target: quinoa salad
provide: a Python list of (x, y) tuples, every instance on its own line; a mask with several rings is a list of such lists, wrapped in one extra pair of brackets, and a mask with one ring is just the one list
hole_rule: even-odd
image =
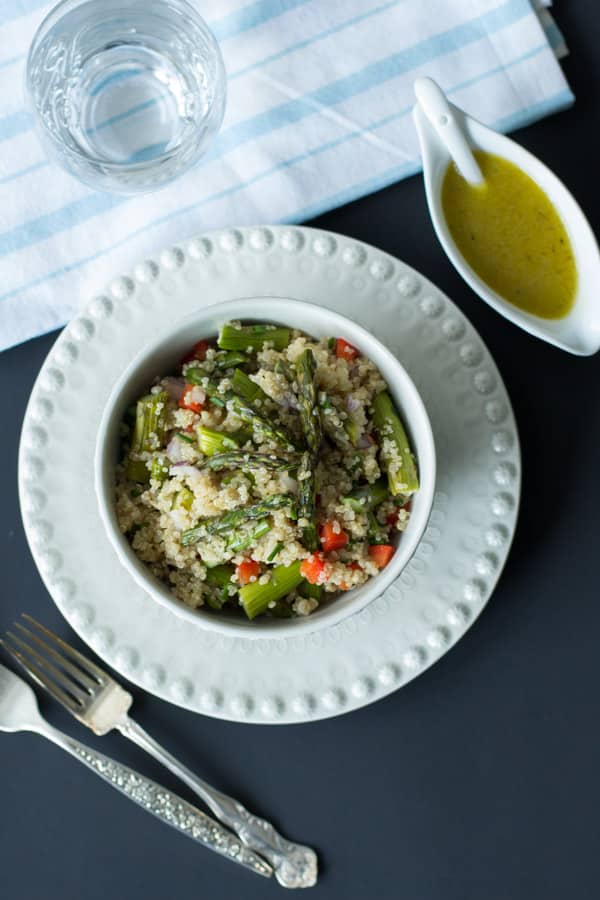
[(368, 581), (388, 564), (410, 516), (411, 498), (419, 486), (416, 463), (402, 422), (377, 367), (341, 336), (319, 339), (280, 325), (228, 323), (222, 327), (217, 338), (196, 342), (174, 373), (160, 377), (128, 411), (122, 424), (122, 455), (116, 471), (116, 504), (119, 526), (138, 558), (188, 607), (257, 616), (289, 617), (310, 615), (323, 603)]

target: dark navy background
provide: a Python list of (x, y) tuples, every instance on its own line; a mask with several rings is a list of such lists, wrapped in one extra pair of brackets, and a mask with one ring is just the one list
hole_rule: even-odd
[[(508, 564), (487, 610), (453, 651), (416, 681), (372, 707), (322, 723), (285, 727), (246, 726), (224, 723), (179, 710), (136, 690), (135, 715), (166, 745), (199, 773), (272, 819), (291, 837), (317, 846), (322, 864), (320, 883), (309, 896), (331, 900), (596, 900), (600, 895), (599, 809), (600, 721), (598, 705), (600, 642), (599, 540), (600, 536), (600, 356), (581, 360), (549, 347), (508, 324), (472, 294), (448, 263), (435, 239), (427, 215), (419, 176), (320, 218), (316, 224), (373, 243), (423, 271), (453, 298), (474, 323), (494, 355), (512, 397), (523, 445), (524, 486), (519, 528)], [(282, 896), (278, 884), (261, 880), (201, 849), (133, 806), (62, 752), (33, 735), (0, 735), (0, 897), (12, 900), (164, 900), (168, 898), (264, 898)], [(596, 232), (600, 233), (600, 6), (585, 0), (556, 3), (556, 12), (573, 54), (563, 63), (578, 99), (574, 108), (519, 132), (518, 139), (554, 169), (584, 206)], [(32, 611), (61, 633), (73, 637), (45, 592), (26, 545), (18, 510), (16, 465), (19, 431), (31, 385), (56, 335), (50, 335), (0, 355), (2, 434), (0, 442), (0, 628), (5, 628), (22, 609)], [(180, 791), (179, 784), (117, 734), (98, 740), (43, 699), (42, 707), (52, 722)]]

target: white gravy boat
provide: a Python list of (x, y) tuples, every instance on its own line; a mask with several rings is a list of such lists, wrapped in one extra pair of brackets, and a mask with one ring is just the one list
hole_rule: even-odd
[[(600, 349), (600, 254), (594, 234), (580, 207), (561, 181), (537, 158), (513, 141), (482, 124), (448, 101), (436, 84), (429, 79), (419, 79), (414, 86), (420, 100), (412, 111), (420, 143), (428, 208), (438, 238), (448, 257), (459, 273), (477, 294), (502, 315), (531, 334), (571, 353), (582, 356), (592, 355)], [(449, 231), (442, 208), (441, 193), (444, 176), (449, 163), (454, 158), (460, 169), (469, 180), (475, 180), (469, 148), (483, 150), (507, 159), (528, 174), (544, 191), (560, 215), (571, 242), (578, 274), (577, 293), (571, 311), (562, 319), (544, 319), (521, 310), (507, 301), (478, 276), (458, 250)]]

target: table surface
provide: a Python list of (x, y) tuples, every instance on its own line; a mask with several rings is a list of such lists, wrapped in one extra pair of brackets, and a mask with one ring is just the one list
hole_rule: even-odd
[[(577, 359), (534, 339), (504, 321), (474, 295), (452, 269), (436, 241), (427, 216), (420, 176), (324, 216), (315, 224), (373, 243), (421, 270), (453, 298), (478, 329), (499, 365), (513, 402), (522, 440), (524, 477), (522, 507), (515, 543), (500, 583), (484, 614), (451, 652), (412, 684), (368, 708), (323, 722), (287, 727), (236, 725), (185, 712), (135, 690), (135, 713), (142, 724), (192, 768), (276, 822), (289, 836), (316, 846), (321, 860), (320, 882), (310, 896), (330, 900), (403, 897), (412, 900), (553, 900), (597, 898), (600, 873), (597, 824), (600, 795), (598, 781), (597, 642), (600, 631), (600, 597), (596, 567), (600, 529), (600, 357)], [(11, 900), (50, 898), (157, 900), (172, 896), (267, 898), (282, 890), (193, 845), (119, 796), (60, 751), (32, 735), (6, 735), (0, 739), (1, 798), (0, 857), (3, 896)], [(595, 127), (600, 79), (600, 12), (583, 0), (558, 4), (557, 13), (573, 55), (563, 64), (578, 99), (574, 108), (520, 132), (516, 137), (563, 178), (585, 207), (596, 233), (600, 232), (600, 192), (597, 175), (600, 133)], [(2, 602), (0, 629), (26, 609), (70, 639), (74, 638), (44, 589), (26, 544), (18, 510), (16, 465), (19, 430), (31, 385), (56, 335), (50, 335), (0, 355), (4, 438), (0, 445)], [(53, 723), (179, 791), (181, 786), (118, 734), (98, 740), (43, 699), (41, 707)]]

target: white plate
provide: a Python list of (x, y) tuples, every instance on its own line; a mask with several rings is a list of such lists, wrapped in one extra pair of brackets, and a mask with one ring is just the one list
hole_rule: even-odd
[[(488, 600), (505, 562), (514, 532), (520, 493), (520, 458), (517, 433), (510, 403), (497, 369), (480, 337), (452, 302), (423, 277), (399, 261), (363, 243), (318, 230), (284, 226), (237, 229), (203, 235), (136, 266), (132, 274), (118, 278), (68, 326), (53, 347), (36, 381), (25, 417), (19, 459), (19, 488), (25, 528), (36, 564), (53, 599), (73, 628), (112, 667), (150, 692), (186, 708), (224, 719), (261, 723), (302, 722), (339, 714), (377, 700), (423, 672), (462, 636)], [(169, 323), (204, 304), (251, 295), (285, 296), (323, 304), (363, 324), (398, 355), (414, 380), (426, 404), (434, 432), (438, 465), (437, 488), (428, 527), (414, 556), (395, 583), (360, 613), (324, 631), (296, 637), (262, 640), (224, 637), (195, 625), (149, 599), (120, 564), (106, 536), (97, 510), (93, 472), (94, 444), (101, 413), (114, 382), (135, 353)]]

